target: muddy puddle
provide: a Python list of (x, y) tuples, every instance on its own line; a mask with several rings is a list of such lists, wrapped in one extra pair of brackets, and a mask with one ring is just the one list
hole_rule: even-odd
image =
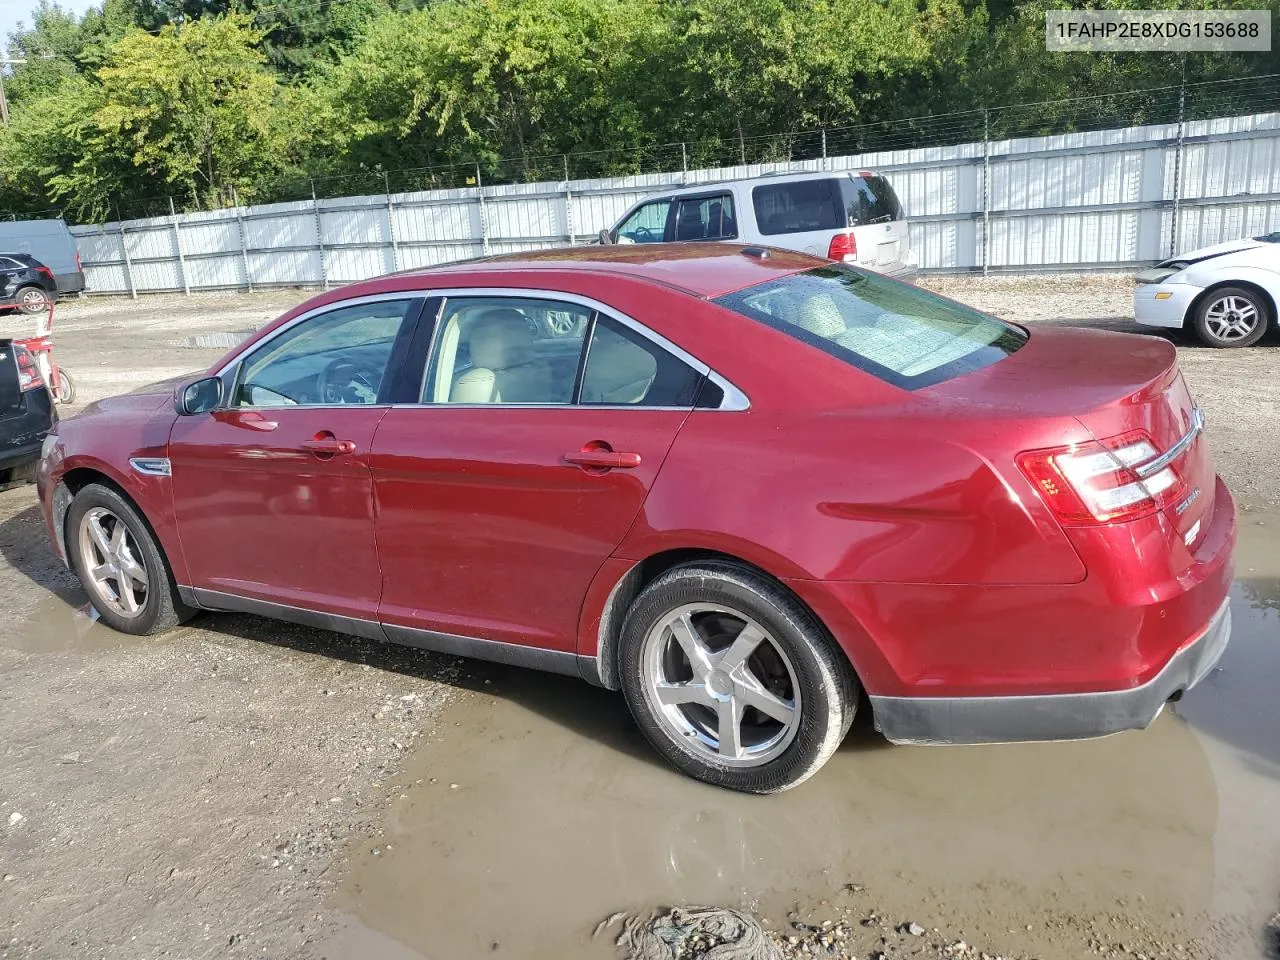
[(1004, 956), (1080, 957), (1099, 945), (1160, 945), (1176, 956), (1263, 957), (1266, 923), (1280, 904), (1280, 549), (1280, 514), (1243, 516), (1238, 582), (1231, 597), (1236, 632), (1218, 671), (1145, 730), (1086, 743), (937, 748), (887, 746), (864, 717), (826, 768), (800, 788), (776, 797), (747, 797), (703, 786), (665, 768), (631, 725), (621, 698), (565, 678), (482, 665), (474, 668), (476, 692), (456, 705), (432, 742), (418, 749), (395, 785), (382, 836), (354, 850), (336, 907), (347, 918), (340, 934), (320, 951), (331, 960), (399, 960), (500, 956), (571, 959), (611, 957), (609, 940), (590, 937), (597, 921), (613, 912), (688, 902), (745, 906), (782, 925), (792, 907), (816, 916), (842, 906), (915, 920)]

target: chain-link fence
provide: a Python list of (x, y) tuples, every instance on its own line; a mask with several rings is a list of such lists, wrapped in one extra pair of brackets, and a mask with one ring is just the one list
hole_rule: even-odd
[[(111, 205), (115, 220), (144, 219), (178, 212), (235, 207), (248, 202), (255, 204), (523, 183), (556, 182), (768, 163), (804, 162), (829, 157), (1058, 134), (1280, 111), (1280, 74), (1121, 91), (1071, 99), (981, 107), (963, 111), (761, 136), (629, 146), (546, 156), (529, 156), (390, 170), (373, 168), (335, 175), (284, 178), (259, 184), (249, 198), (226, 189), (214, 202), (195, 203), (189, 198), (165, 195), (143, 198), (121, 198)], [(64, 215), (60, 209), (38, 214), (3, 212), (0, 217), (14, 219)]]

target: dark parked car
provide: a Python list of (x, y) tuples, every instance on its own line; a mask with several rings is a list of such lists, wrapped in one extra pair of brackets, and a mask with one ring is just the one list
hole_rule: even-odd
[(0, 253), (0, 308), (14, 307), (31, 314), (44, 312), (57, 298), (57, 287), (53, 273), (50, 269), (30, 255), (18, 253)]
[(40, 457), (42, 444), (56, 418), (53, 402), (34, 360), (26, 350), (6, 339), (0, 339), (0, 487), (16, 481), (35, 479), (34, 467)]

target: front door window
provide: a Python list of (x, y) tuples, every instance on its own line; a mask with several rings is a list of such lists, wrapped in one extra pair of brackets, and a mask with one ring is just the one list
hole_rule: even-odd
[(377, 404), (397, 339), (401, 335), (412, 299), (366, 302), (315, 315), (267, 341), (243, 361), (231, 405), (239, 407), (260, 407)]

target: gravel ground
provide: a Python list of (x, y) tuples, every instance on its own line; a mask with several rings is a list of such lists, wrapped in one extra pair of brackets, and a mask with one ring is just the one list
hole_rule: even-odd
[[(211, 615), (160, 639), (141, 641), (112, 634), (84, 613), (84, 596), (48, 548), (31, 487), (0, 492), (0, 607), (7, 615), (0, 630), (0, 877), (0, 958), (311, 956), (338, 923), (327, 899), (358, 840), (380, 836), (386, 808), (420, 786), (403, 773), (419, 739), (443, 726), (452, 699), (470, 696), (460, 662), (250, 617)], [(206, 366), (233, 343), (311, 292), (286, 290), (265, 293), (80, 300), (59, 305), (55, 329), (58, 357), (80, 386), (77, 405)], [(1177, 337), (1180, 363), (1209, 417), (1211, 442), (1221, 471), (1246, 506), (1280, 502), (1280, 432), (1275, 428), (1279, 386), (1274, 335), (1258, 348), (1214, 352)], [(929, 278), (929, 287), (1011, 319), (1134, 330), (1126, 277)], [(873, 955), (875, 938), (937, 943), (938, 955), (967, 955), (945, 936), (900, 934), (889, 920), (872, 930), (852, 907), (783, 934), (780, 944), (793, 953), (822, 946), (823, 919), (844, 927), (859, 956)], [(0, 318), (0, 336), (27, 330), (27, 319)]]

